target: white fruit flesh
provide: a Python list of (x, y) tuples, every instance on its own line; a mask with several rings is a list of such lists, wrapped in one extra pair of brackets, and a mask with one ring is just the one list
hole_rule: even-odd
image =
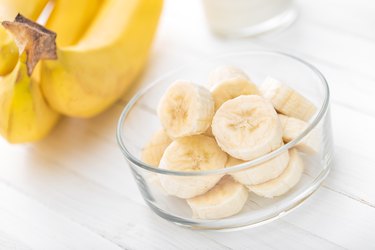
[(283, 84), (279, 81), (271, 77), (267, 77), (260, 87), (259, 89), (263, 96), (267, 99), (271, 101), (277, 111), (285, 115), (293, 117), (300, 119), (304, 121), (308, 121), (315, 113), (317, 109), (316, 109), (315, 105), (308, 100), (303, 96), (296, 91), (289, 87)]
[(158, 131), (157, 131), (143, 149), (141, 155), (141, 157), (142, 161), (154, 167), (158, 167), (161, 158), (165, 150), (172, 141), (168, 136), (163, 129)]
[[(290, 117), (283, 115), (279, 114), (279, 118), (283, 129), (283, 142), (287, 143), (297, 138), (307, 128), (308, 124), (305, 122), (296, 118)], [(319, 141), (318, 130), (315, 128), (304, 138), (294, 147), (301, 151), (310, 154), (316, 154), (319, 150), (319, 146), (320, 142)]]
[[(235, 180), (245, 185), (255, 185), (263, 183), (276, 178), (281, 175), (288, 165), (289, 159), (289, 154), (287, 150), (279, 155), (265, 162), (248, 169), (236, 172), (231, 174)], [(234, 166), (245, 162), (240, 160), (230, 157), (227, 162), (226, 167)]]
[(234, 181), (232, 177), (226, 176), (221, 179), (219, 183), (206, 193), (202, 195), (187, 200), (187, 202), (191, 208), (193, 212), (193, 217), (203, 219), (218, 219), (228, 217), (239, 213), (242, 209), (247, 200), (248, 196), (248, 190), (242, 185)]
[(211, 123), (214, 112), (214, 103), (210, 92), (206, 89), (200, 86), (184, 81), (175, 81), (168, 89), (160, 101), (158, 108), (158, 115), (161, 122), (168, 135), (172, 138), (176, 138), (193, 135), (204, 133), (210, 125)]
[(251, 160), (268, 153), (280, 147), (282, 143), (282, 130), (280, 122), (276, 112), (271, 104), (262, 97), (254, 95), (240, 96), (226, 102), (219, 108), (214, 116), (212, 124), (212, 131), (219, 145), (222, 149), (233, 157), (246, 161)]
[[(227, 155), (222, 151), (213, 138), (202, 135), (196, 135), (194, 136), (186, 137), (175, 140), (168, 146), (163, 155), (158, 168), (179, 171), (196, 171), (216, 169), (223, 169), (227, 160)], [(221, 179), (222, 175), (194, 176), (178, 176), (159, 174), (159, 178), (162, 186), (167, 193), (182, 198), (191, 198), (204, 193), (210, 189)]]
[(299, 155), (297, 149), (291, 149), (289, 153), (290, 157), (288, 165), (284, 172), (278, 177), (272, 180), (262, 184), (248, 186), (249, 190), (260, 196), (266, 197), (267, 198), (271, 198), (282, 195), (286, 193), (298, 183), (301, 177), (303, 170), (303, 162)]
[(250, 79), (245, 72), (238, 68), (233, 66), (221, 66), (210, 72), (208, 79), (208, 87), (212, 87), (217, 84), (230, 79), (240, 78), (250, 80)]
[(253, 84), (249, 78), (240, 70), (232, 67), (222, 67), (212, 72), (210, 76), (211, 93), (215, 103), (215, 108), (216, 110), (225, 102), (241, 95), (259, 95), (259, 92), (255, 84)]

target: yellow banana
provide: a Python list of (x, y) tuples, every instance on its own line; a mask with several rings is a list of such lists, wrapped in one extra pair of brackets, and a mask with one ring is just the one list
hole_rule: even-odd
[(26, 54), (23, 54), (13, 71), (8, 75), (0, 79), (0, 132), (10, 143), (19, 143), (33, 141), (43, 138), (54, 126), (58, 120), (59, 115), (49, 107), (41, 93), (39, 83), (33, 80), (28, 76), (25, 62), (26, 58)]
[[(18, 13), (20, 13), (24, 16), (32, 20), (36, 20), (48, 2), (48, 0), (0, 0), (0, 21), (13, 20)], [(3, 27), (0, 27), (0, 77), (9, 74), (13, 70), (17, 63), (19, 55), (18, 48), (11, 36), (6, 31)]]
[[(32, 28), (26, 32), (19, 32), (22, 25), (26, 25), (26, 19), (18, 15), (15, 22), (2, 22), (3, 26), (11, 32), (21, 49), (22, 53), (18, 60), (17, 64), (11, 73), (1, 78), (0, 79), (0, 132), (10, 143), (16, 143), (27, 142), (37, 140), (45, 136), (57, 122), (59, 115), (48, 106), (40, 90), (40, 86), (38, 81), (31, 78), (31, 74), (39, 58), (52, 58), (56, 55), (52, 53), (40, 53), (40, 49), (45, 45), (51, 46), (50, 43), (54, 44), (56, 34), (45, 30), (36, 34)], [(37, 68), (34, 73), (37, 77), (41, 68)], [(32, 39), (38, 37), (36, 41)], [(32, 27), (36, 27), (35, 23)], [(20, 39), (21, 36), (25, 40)], [(36, 60), (32, 60), (35, 56)]]
[(14, 68), (17, 63), (19, 55), (18, 48), (16, 44), (12, 38), (3, 27), (0, 26), (0, 76), (3, 76), (9, 74)]
[[(40, 64), (35, 68), (33, 74), (28, 74), (28, 66), (33, 68), (33, 65), (27, 65), (31, 58), (26, 58), (26, 52), (23, 52), (21, 57), (18, 58), (18, 47), (17, 50), (16, 65), (11, 73), (1, 78), (0, 79), (0, 132), (10, 143), (18, 143), (34, 141), (42, 138), (48, 134), (55, 125), (59, 118), (59, 114), (51, 108), (44, 98), (40, 85)], [(83, 32), (87, 28), (88, 24), (95, 14), (97, 6), (87, 7), (89, 0), (57, 0), (51, 14), (51, 18), (47, 22), (48, 27), (59, 32), (60, 42), (63, 46), (74, 42)], [(19, 34), (13, 34), (18, 40), (18, 45), (34, 43), (31, 35), (28, 41), (21, 41), (23, 36)], [(66, 21), (69, 10), (75, 8), (75, 11), (81, 12), (81, 16), (75, 15), (69, 16), (69, 21)], [(0, 53), (0, 62), (3, 56)], [(84, 10), (92, 8), (87, 12)], [(16, 33), (20, 30), (13, 30)], [(69, 26), (63, 26), (64, 23)], [(74, 22), (74, 26), (70, 25)]]
[(37, 19), (49, 0), (0, 0), (0, 21), (2, 21), (13, 20), (19, 12), (20, 13), (29, 19), (34, 20), (36, 20)]
[(98, 11), (100, 6), (101, 6), (102, 0), (55, 0), (53, 9), (49, 18), (46, 24), (46, 28), (50, 29), (58, 34), (57, 39), (57, 46), (62, 47), (75, 44), (81, 37), (84, 33)]
[(76, 45), (58, 49), (57, 53), (59, 59), (55, 61), (47, 61), (43, 62), (41, 86), (46, 98), (54, 109), (68, 116), (83, 117), (91, 117), (103, 111), (119, 98), (139, 74), (145, 63), (157, 25), (162, 5), (162, 0), (105, 0), (98, 14), (85, 34)]

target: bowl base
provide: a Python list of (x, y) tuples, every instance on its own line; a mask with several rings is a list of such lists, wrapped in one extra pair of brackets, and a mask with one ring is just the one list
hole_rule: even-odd
[(295, 209), (299, 207), (319, 188), (324, 180), (330, 172), (331, 168), (330, 163), (326, 168), (320, 175), (312, 186), (298, 197), (290, 204), (286, 204), (284, 209), (280, 212), (279, 212), (262, 217), (254, 218), (249, 221), (244, 222), (240, 222), (237, 220), (231, 220), (231, 218), (216, 220), (207, 220), (187, 219), (172, 215), (159, 208), (154, 204), (146, 200), (146, 202), (151, 209), (160, 217), (181, 227), (182, 227), (194, 230), (211, 231), (221, 231), (225, 232), (242, 230), (252, 228), (263, 225), (278, 219), (286, 215)]

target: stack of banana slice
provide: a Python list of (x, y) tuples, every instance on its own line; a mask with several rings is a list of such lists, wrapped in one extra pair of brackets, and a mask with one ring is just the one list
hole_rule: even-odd
[[(250, 161), (267, 154), (298, 137), (306, 128), (309, 121), (316, 111), (315, 105), (294, 90), (275, 79), (268, 77), (259, 89), (242, 70), (235, 67), (226, 66), (215, 69), (209, 76), (208, 85), (210, 89), (197, 85), (191, 82), (179, 80), (171, 84), (160, 101), (157, 113), (163, 128), (153, 136), (142, 152), (142, 160), (151, 166), (173, 171), (200, 171), (227, 168)], [(161, 185), (167, 194), (184, 199), (191, 208), (194, 219), (217, 219), (231, 216), (240, 212), (248, 199), (249, 191), (266, 198), (271, 198), (285, 194), (299, 182), (303, 171), (303, 162), (298, 151), (311, 154), (319, 151), (319, 139), (316, 133), (311, 132), (293, 148), (253, 167), (225, 175), (179, 176), (159, 174), (159, 180)]]

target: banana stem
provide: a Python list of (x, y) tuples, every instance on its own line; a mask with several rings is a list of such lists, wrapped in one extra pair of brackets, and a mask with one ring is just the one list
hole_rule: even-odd
[(56, 46), (56, 33), (26, 18), (20, 14), (18, 14), (13, 22), (7, 21), (3, 21), (2, 24), (13, 36), (15, 40), (21, 55), (25, 50), (27, 57), (26, 62), (28, 75), (31, 76), (32, 72), (39, 61), (43, 59), (53, 59), (53, 60), (57, 59)]

